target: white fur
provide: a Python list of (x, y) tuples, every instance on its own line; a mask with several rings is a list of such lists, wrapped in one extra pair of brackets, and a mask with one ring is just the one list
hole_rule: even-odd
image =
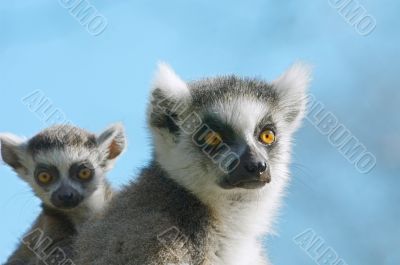
[(269, 106), (259, 100), (253, 98), (249, 98), (244, 96), (238, 96), (237, 98), (233, 98), (228, 101), (224, 100), (219, 101), (216, 105), (212, 107), (211, 111), (220, 117), (220, 119), (226, 121), (227, 124), (229, 124), (245, 135), (243, 135), (246, 139), (250, 138), (247, 136), (251, 135), (251, 139), (254, 139), (253, 135), (255, 127), (268, 112), (269, 110)]
[(23, 143), (26, 139), (27, 138), (17, 136), (13, 134), (9, 133), (0, 133), (0, 149), (1, 147), (1, 141), (3, 141), (17, 145)]
[(310, 65), (300, 62), (296, 62), (298, 63), (293, 64), (290, 68), (276, 80), (272, 83), (275, 85), (282, 91), (287, 91), (291, 93), (297, 93), (305, 96), (305, 92), (309, 85), (311, 78), (312, 67)]
[(293, 106), (297, 106), (300, 112), (296, 118), (291, 124), (290, 130), (295, 131), (300, 125), (302, 120), (306, 114), (307, 96), (307, 90), (311, 81), (311, 73), (312, 69), (311, 66), (304, 63), (298, 62), (293, 65), (282, 75), (272, 83), (276, 88), (280, 96), (280, 103), (279, 110), (276, 112), (279, 114), (292, 110)]
[(155, 76), (153, 83), (153, 88), (155, 89), (157, 88), (162, 90), (166, 96), (176, 99), (181, 99), (190, 97), (190, 92), (187, 85), (174, 71), (169, 65), (163, 62), (158, 63), (158, 69)]
[(9, 146), (19, 146), (23, 144), (26, 140), (25, 138), (20, 137), (13, 134), (7, 133), (0, 133), (0, 160), (5, 163), (4, 159), (2, 156), (2, 151), (1, 153), (2, 148), (2, 144), (5, 144)]
[(104, 206), (105, 206), (107, 202), (106, 199), (105, 188), (103, 184), (100, 184), (90, 197), (84, 202), (88, 209), (91, 209), (92, 212), (97, 213), (98, 213), (104, 210)]

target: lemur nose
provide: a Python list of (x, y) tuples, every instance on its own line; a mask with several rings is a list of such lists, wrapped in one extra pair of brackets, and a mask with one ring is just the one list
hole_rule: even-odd
[(51, 198), (51, 202), (57, 207), (64, 208), (71, 208), (75, 207), (83, 200), (83, 196), (76, 190), (71, 187), (67, 186), (62, 186), (52, 194)]
[(249, 163), (244, 166), (245, 169), (250, 173), (256, 173), (256, 172), (261, 174), (262, 173), (266, 171), (267, 167), (267, 166), (266, 162), (256, 162), (254, 163)]
[(68, 192), (63, 194), (58, 195), (58, 199), (61, 201), (67, 202), (68, 201), (72, 200), (74, 198), (74, 194), (72, 192)]
[(267, 163), (265, 162), (259, 162), (258, 165), (258, 169), (259, 173), (262, 173), (266, 171), (267, 167)]

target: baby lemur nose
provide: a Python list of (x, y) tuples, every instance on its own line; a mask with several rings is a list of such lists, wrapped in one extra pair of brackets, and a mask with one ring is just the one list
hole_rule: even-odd
[(263, 161), (258, 161), (260, 162), (250, 162), (245, 164), (244, 167), (249, 173), (257, 173), (261, 174), (265, 172), (267, 168), (267, 163)]
[(64, 208), (71, 208), (76, 207), (82, 200), (82, 196), (79, 194), (80, 193), (71, 187), (66, 186), (62, 186), (52, 194), (51, 199), (52, 203), (57, 207)]

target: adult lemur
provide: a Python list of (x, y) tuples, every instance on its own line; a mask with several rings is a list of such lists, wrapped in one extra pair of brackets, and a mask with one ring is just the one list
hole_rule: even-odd
[(1, 149), (1, 154), (4, 161), (15, 170), (18, 175), (30, 185), (37, 196), (42, 202), (42, 211), (30, 230), (26, 233), (17, 249), (7, 261), (6, 265), (32, 265), (37, 264), (56, 265), (60, 264), (71, 265), (72, 251), (71, 247), (72, 239), (76, 234), (77, 230), (88, 218), (101, 213), (112, 197), (112, 190), (105, 178), (106, 172), (111, 169), (115, 160), (124, 149), (126, 140), (123, 127), (118, 124), (109, 128), (97, 136), (82, 129), (68, 125), (54, 126), (44, 130), (29, 140), (25, 141), (11, 134), (0, 135)]
[(292, 135), (299, 126), (304, 115), (306, 106), (306, 89), (310, 80), (308, 68), (300, 64), (296, 64), (274, 82), (268, 83), (255, 79), (245, 79), (234, 76), (212, 78), (189, 83), (182, 81), (168, 66), (161, 64), (157, 73), (149, 107), (148, 118), (154, 141), (154, 159), (142, 172), (137, 181), (130, 184), (113, 200), (103, 219), (87, 225), (79, 236), (74, 246), (78, 252), (75, 261), (77, 265), (166, 265), (170, 264), (217, 265), (254, 265), (269, 264), (262, 250), (260, 236), (271, 231), (271, 225), (289, 176), (288, 167), (290, 156)]

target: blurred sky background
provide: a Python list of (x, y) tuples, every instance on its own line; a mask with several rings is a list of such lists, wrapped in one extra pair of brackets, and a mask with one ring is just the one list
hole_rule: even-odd
[[(277, 235), (266, 239), (265, 244), (273, 264), (298, 265), (314, 264), (313, 260), (293, 241), (293, 237), (311, 227), (348, 265), (400, 265), (400, 224), (400, 86), (399, 68), (400, 54), (400, 2), (393, 0), (359, 0), (360, 4), (376, 19), (376, 29), (367, 36), (362, 36), (330, 4), (329, 0), (249, 1), (222, 0), (170, 1), (109, 1), (89, 0), (108, 21), (108, 27), (99, 36), (93, 36), (57, 1), (31, 0), (0, 1), (0, 132), (10, 132), (29, 137), (48, 125), (40, 113), (31, 112), (21, 99), (36, 90), (41, 90), (51, 101), (54, 109), (58, 108), (75, 124), (98, 133), (112, 122), (122, 121), (126, 127), (130, 146), (108, 177), (115, 186), (127, 183), (149, 159), (151, 149), (145, 121), (145, 109), (150, 85), (157, 61), (164, 60), (171, 64), (182, 77), (188, 80), (206, 76), (232, 73), (272, 80), (293, 62), (302, 59), (314, 65), (314, 80), (310, 91), (377, 157), (377, 165), (369, 174), (362, 174), (340, 154), (310, 122), (306, 121), (296, 137), (292, 170), (293, 179), (276, 226)], [(28, 186), (7, 167), (0, 165), (0, 263), (4, 262), (40, 211), (38, 199), (34, 198)]]

